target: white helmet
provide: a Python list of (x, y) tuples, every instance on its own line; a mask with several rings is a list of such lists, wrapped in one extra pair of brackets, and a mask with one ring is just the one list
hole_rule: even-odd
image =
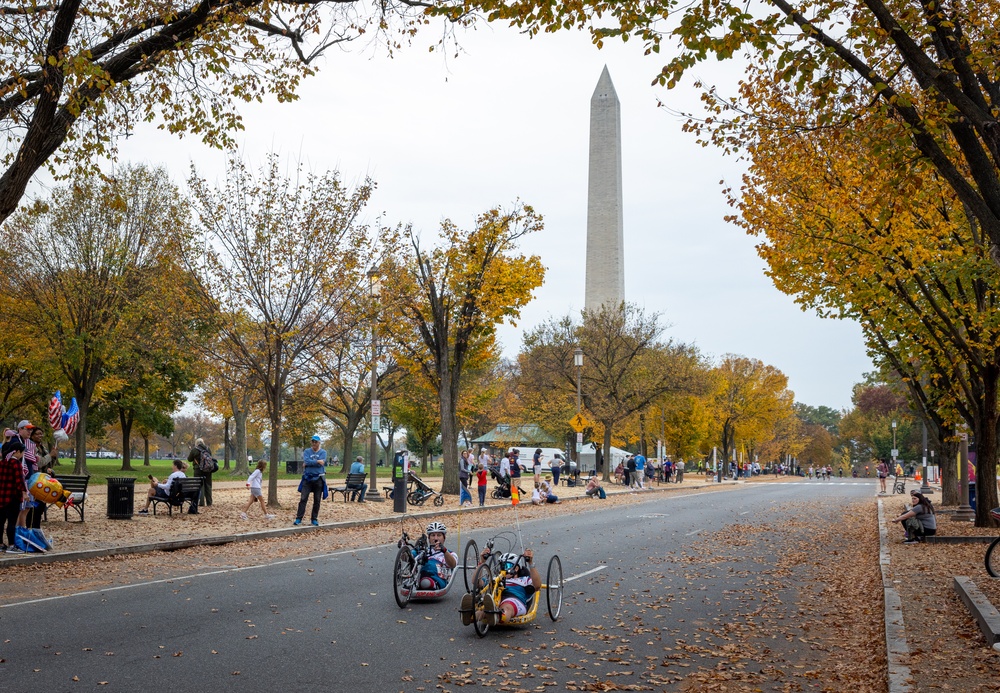
[(446, 526), (442, 522), (435, 521), (426, 526), (426, 534), (437, 532), (439, 532), (446, 535), (447, 530)]
[(502, 567), (509, 572), (515, 568), (518, 562), (519, 558), (518, 554), (512, 553), (504, 553), (499, 556), (499, 562)]

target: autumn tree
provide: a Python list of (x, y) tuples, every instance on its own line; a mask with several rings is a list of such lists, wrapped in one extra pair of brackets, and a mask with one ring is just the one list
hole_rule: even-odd
[(87, 417), (96, 392), (110, 364), (128, 348), (152, 307), (164, 300), (163, 277), (177, 277), (178, 240), (185, 232), (185, 214), (180, 195), (163, 169), (124, 168), (108, 179), (89, 178), (55, 190), (49, 200), (36, 203), (9, 220), (2, 230), (3, 290), (31, 310), (20, 311), (23, 339), (43, 346), (71, 388), (81, 411), (76, 436), (76, 474), (85, 474)]
[(755, 445), (765, 442), (774, 432), (775, 425), (782, 419), (792, 415), (793, 395), (787, 388), (787, 378), (781, 371), (758, 360), (736, 355), (726, 355), (715, 369), (715, 390), (711, 398), (712, 410), (718, 429), (723, 460), (730, 460), (738, 440), (745, 439)]
[[(616, 427), (669, 393), (686, 394), (696, 393), (703, 388), (705, 375), (697, 351), (691, 346), (660, 340), (665, 329), (658, 314), (649, 314), (634, 304), (624, 303), (616, 306), (606, 305), (594, 311), (583, 311), (579, 324), (570, 316), (549, 320), (525, 335), (521, 359), (522, 378), (555, 398), (561, 392), (567, 403), (575, 402), (576, 376), (573, 355), (577, 346), (583, 350), (584, 362), (581, 372), (581, 391), (584, 410), (601, 426), (604, 459), (609, 461), (613, 435)], [(610, 464), (603, 467), (603, 480), (610, 480)]]
[(314, 74), (316, 61), (329, 47), (366, 36), (382, 41), (389, 51), (402, 45), (392, 32), (407, 36), (421, 23), (424, 3), (416, 0), (290, 0), (277, 5), (258, 0), (220, 0), (208, 3), (183, 0), (167, 0), (154, 4), (131, 0), (75, 0), (50, 4), (16, 0), (0, 11), (0, 63), (4, 77), (0, 87), (0, 119), (4, 134), (4, 168), (0, 178), (0, 222), (14, 212), (34, 174), (48, 162), (69, 172), (95, 158), (115, 153), (116, 139), (128, 135), (137, 123), (156, 121), (169, 132), (195, 134), (212, 146), (232, 146), (234, 133), (244, 127), (236, 106), (270, 96), (281, 102), (293, 101), (302, 78)]
[(496, 329), (499, 324), (515, 321), (537, 287), (542, 284), (544, 271), (537, 256), (517, 255), (517, 244), (524, 236), (542, 229), (542, 219), (530, 206), (518, 205), (509, 211), (494, 208), (478, 216), (474, 229), (463, 230), (449, 220), (442, 221), (437, 246), (427, 249), (412, 228), (405, 229), (408, 245), (398, 258), (382, 269), (388, 296), (397, 301), (399, 320), (391, 334), (400, 363), (426, 380), (438, 396), (444, 457), (443, 493), (458, 494), (458, 431), (457, 413), (465, 370), (471, 361), (488, 359), (496, 350)]
[(357, 222), (373, 188), (368, 181), (352, 192), (343, 186), (337, 174), (304, 175), (297, 182), (280, 175), (278, 158), (272, 156), (257, 178), (238, 159), (231, 160), (225, 184), (218, 189), (195, 177), (190, 180), (199, 227), (185, 248), (185, 259), (195, 279), (201, 314), (218, 329), (220, 347), (213, 357), (247, 374), (259, 388), (267, 410), (271, 440), (267, 503), (277, 506), (277, 483), (284, 401), (289, 392), (310, 378), (314, 357), (338, 342), (351, 326), (350, 318), (358, 313), (347, 306), (364, 302), (366, 284), (363, 263), (369, 256), (368, 228)]

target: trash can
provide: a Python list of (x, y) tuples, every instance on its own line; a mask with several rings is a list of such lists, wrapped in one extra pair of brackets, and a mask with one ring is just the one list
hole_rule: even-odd
[(300, 460), (287, 460), (285, 464), (286, 464), (286, 474), (298, 474), (300, 467)]
[(111, 519), (131, 519), (134, 511), (134, 492), (135, 478), (127, 477), (108, 477), (107, 482), (107, 516)]

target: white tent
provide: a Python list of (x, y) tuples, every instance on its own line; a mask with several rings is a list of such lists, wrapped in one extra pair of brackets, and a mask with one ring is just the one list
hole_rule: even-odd
[[(595, 443), (589, 443), (582, 446), (579, 456), (581, 470), (594, 470), (596, 467), (596, 448)], [(613, 471), (619, 462), (623, 462), (631, 453), (613, 446), (610, 451), (611, 463), (610, 470)]]

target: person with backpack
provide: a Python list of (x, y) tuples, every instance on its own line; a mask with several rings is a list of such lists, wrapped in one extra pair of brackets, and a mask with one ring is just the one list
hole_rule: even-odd
[(194, 473), (194, 478), (204, 478), (201, 494), (198, 505), (202, 507), (212, 505), (212, 476), (218, 469), (218, 465), (202, 438), (197, 438), (194, 446), (186, 459), (191, 463)]

